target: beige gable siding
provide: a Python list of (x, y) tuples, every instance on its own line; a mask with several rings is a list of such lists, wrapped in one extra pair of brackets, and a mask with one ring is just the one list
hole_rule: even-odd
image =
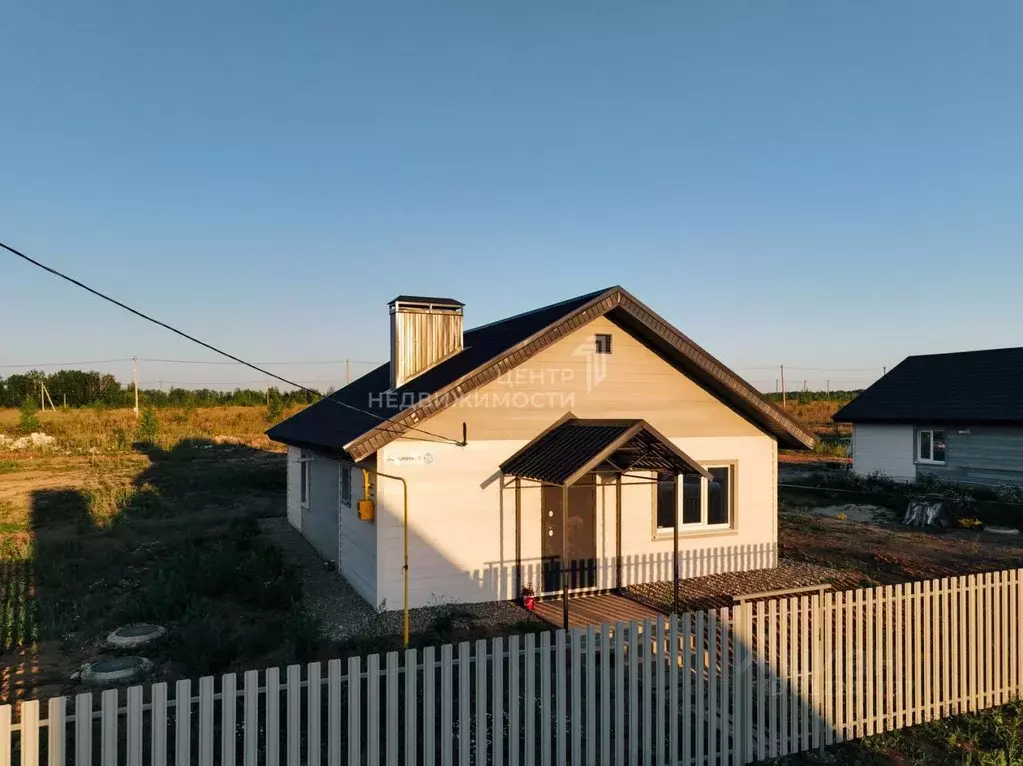
[[(413, 607), (455, 602), (478, 602), (516, 598), (514, 571), (516, 555), (516, 518), (514, 481), (506, 478), (503, 489), (498, 465), (568, 410), (580, 417), (644, 418), (698, 462), (730, 461), (736, 463), (735, 528), (730, 531), (680, 537), (683, 577), (776, 566), (776, 442), (680, 373), (607, 319), (600, 318), (541, 353), (500, 382), (489, 384), (422, 426), (429, 431), (459, 439), (463, 420), (469, 425), (467, 447), (412, 438), (397, 439), (376, 454), (380, 470), (406, 478), (409, 495), (410, 602)], [(652, 485), (623, 486), (622, 535), (622, 576), (624, 585), (672, 578), (672, 540), (654, 537)], [(385, 609), (400, 609), (402, 601), (402, 484), (382, 478), (377, 490), (378, 596)], [(616, 517), (614, 488), (609, 486), (597, 490), (597, 588), (615, 588)], [(521, 494), (521, 553), (525, 581), (540, 586), (540, 492), (534, 483), (524, 482)], [(594, 333), (612, 334), (612, 355), (592, 356)]]
[[(447, 410), (425, 421), (423, 427), (435, 433), (460, 438), (462, 421), (468, 423), (469, 440), (530, 439), (568, 410), (579, 417), (644, 418), (662, 433), (694, 436), (757, 435), (764, 433), (666, 362), (627, 332), (603, 316), (563, 338), (505, 376), (470, 393)], [(594, 335), (599, 333), (612, 335), (612, 354), (594, 355)]]

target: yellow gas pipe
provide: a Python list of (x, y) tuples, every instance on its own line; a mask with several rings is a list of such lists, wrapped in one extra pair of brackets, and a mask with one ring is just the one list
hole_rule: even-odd
[[(403, 614), (403, 645), (407, 648), (409, 644), (409, 569), (408, 536), (408, 498), (407, 483), (405, 479), (401, 477), (378, 472), (376, 476), (401, 481), (403, 488), (403, 516), (402, 520), (403, 542), (403, 587), (404, 591)], [(370, 477), (368, 469), (362, 469), (364, 478), (364, 499), (368, 499), (370, 490)]]

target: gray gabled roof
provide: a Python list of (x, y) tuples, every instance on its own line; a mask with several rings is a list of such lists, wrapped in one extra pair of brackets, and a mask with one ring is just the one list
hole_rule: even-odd
[(816, 443), (815, 436), (787, 413), (769, 402), (755, 389), (622, 288), (616, 285), (464, 332), (463, 349), (392, 392), (388, 390), (390, 382), (389, 365), (385, 364), (267, 431), (269, 438), (295, 446), (315, 448), (362, 460), (396, 438), (410, 432), (420, 438), (429, 438), (414, 429), (430, 430), (426, 419), (452, 405), (460, 398), (518, 366), (543, 349), (599, 316), (605, 316), (644, 342), (666, 360), (740, 414), (776, 438), (782, 447), (805, 449)]
[(911, 356), (907, 358), (836, 413), (832, 419), (841, 422), (1023, 424), (1023, 348), (1000, 349)]

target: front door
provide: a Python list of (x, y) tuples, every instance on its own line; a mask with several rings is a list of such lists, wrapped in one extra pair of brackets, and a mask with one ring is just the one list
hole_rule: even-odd
[[(596, 476), (591, 474), (584, 477), (575, 485), (568, 488), (568, 502), (566, 548), (566, 567), (568, 574), (568, 588), (573, 589), (595, 587), (596, 580)], [(562, 537), (562, 488), (557, 486), (544, 486), (541, 491), (542, 533), (541, 547), (543, 562), (543, 578), (542, 591), (547, 593), (560, 592), (562, 588), (561, 571)]]

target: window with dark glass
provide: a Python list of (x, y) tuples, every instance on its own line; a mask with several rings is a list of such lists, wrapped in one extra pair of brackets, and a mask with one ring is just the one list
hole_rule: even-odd
[(729, 524), (730, 520), (731, 498), (732, 493), (731, 468), (726, 466), (724, 467), (713, 467), (707, 470), (711, 474), (712, 480), (707, 482), (707, 525)]
[(677, 494), (676, 475), (672, 473), (659, 473), (657, 477), (656, 500), (656, 524), (658, 528), (673, 528), (674, 520), (677, 507)]
[(595, 339), (595, 352), (599, 354), (611, 354), (611, 334), (596, 334)]
[(351, 468), (342, 464), (340, 468), (340, 494), (342, 504), (351, 508)]
[(690, 524), (702, 524), (702, 478), (697, 475), (687, 474), (682, 477), (683, 488), (682, 495), (682, 506), (681, 521), (683, 525)]
[(917, 433), (917, 458), (919, 462), (932, 463), (944, 463), (946, 459), (946, 435), (943, 430), (929, 429), (920, 429)]

